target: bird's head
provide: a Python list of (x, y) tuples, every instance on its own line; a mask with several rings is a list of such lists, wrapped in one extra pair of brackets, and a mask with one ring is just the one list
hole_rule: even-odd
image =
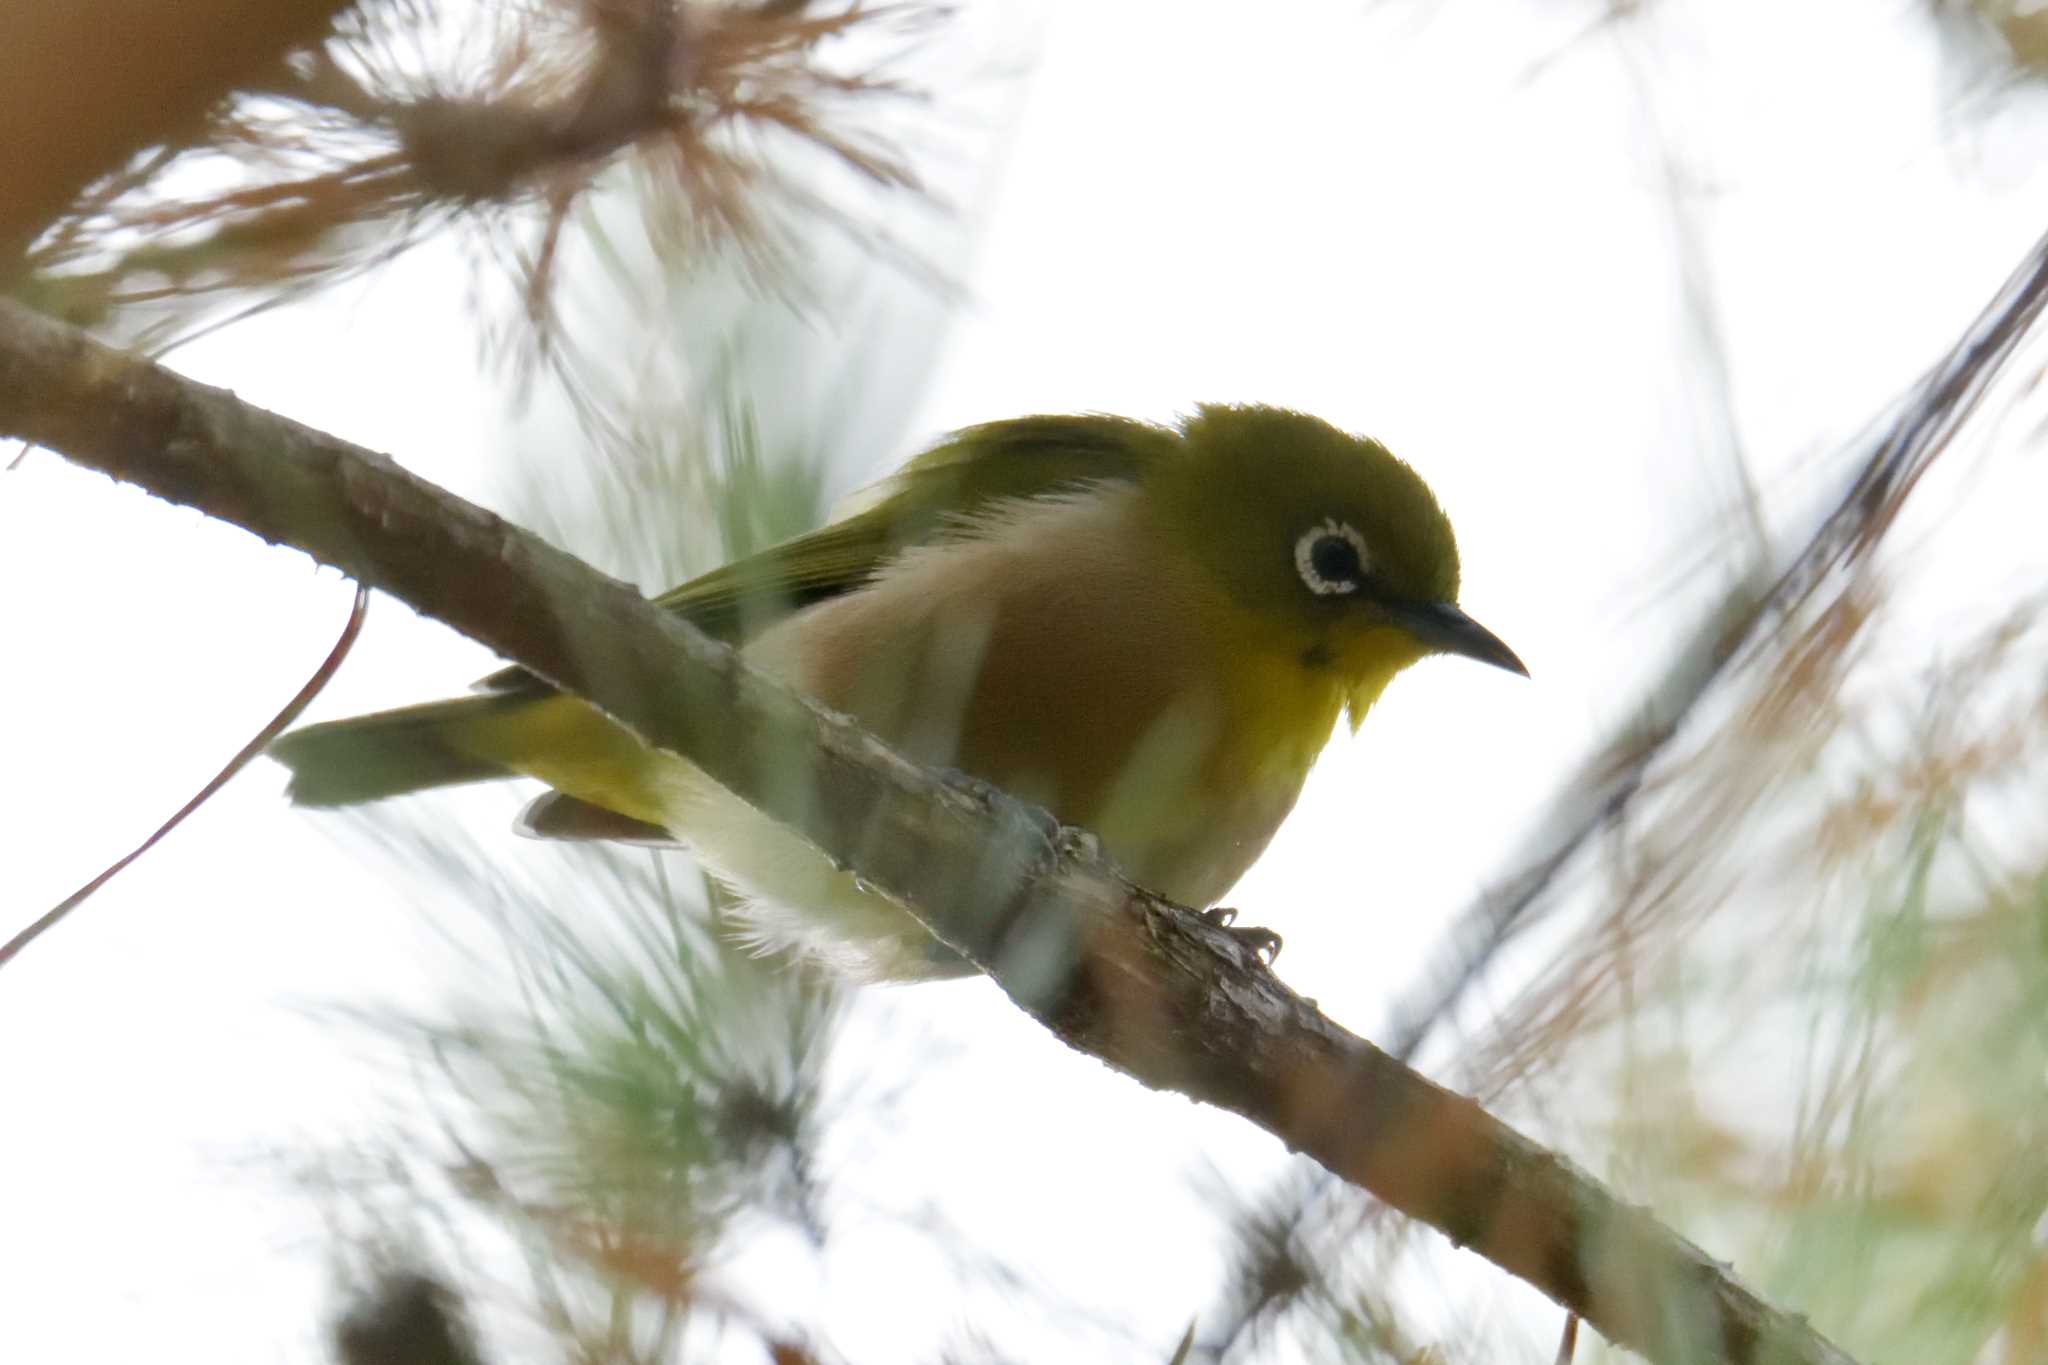
[(1348, 699), (1354, 725), (1395, 672), (1429, 654), (1456, 654), (1526, 675), (1527, 670), (1505, 643), (1458, 608), (1459, 558), (1450, 523), (1422, 478), (1384, 447), (1301, 413), (1269, 407), (1205, 406), (1183, 425), (1181, 457), (1163, 462), (1152, 476), (1147, 498), (1176, 542), (1186, 545), (1254, 625), (1262, 645), (1290, 650), (1307, 668), (1332, 670)]

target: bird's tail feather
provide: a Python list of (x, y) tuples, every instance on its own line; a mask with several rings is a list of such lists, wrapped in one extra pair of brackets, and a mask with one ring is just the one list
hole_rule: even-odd
[(528, 695), (487, 694), (416, 705), (302, 728), (275, 740), (267, 753), (292, 771), (288, 794), (295, 803), (307, 806), (345, 806), (436, 787), (515, 776), (514, 770), (459, 742), (467, 729), (546, 699)]

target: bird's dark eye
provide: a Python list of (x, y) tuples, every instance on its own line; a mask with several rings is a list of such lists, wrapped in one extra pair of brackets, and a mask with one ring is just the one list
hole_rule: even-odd
[(1348, 541), (1338, 536), (1322, 536), (1317, 539), (1311, 550), (1311, 565), (1316, 574), (1324, 580), (1340, 582), (1356, 580), (1362, 567), (1356, 549)]
[(1348, 524), (1330, 520), (1303, 533), (1295, 544), (1295, 563), (1301, 579), (1311, 592), (1321, 596), (1355, 593), (1361, 588), (1366, 574), (1368, 559), (1363, 537)]

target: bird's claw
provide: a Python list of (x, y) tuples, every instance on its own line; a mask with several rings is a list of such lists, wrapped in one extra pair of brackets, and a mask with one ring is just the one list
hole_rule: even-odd
[(1215, 906), (1198, 912), (1204, 920), (1228, 934), (1265, 964), (1270, 965), (1276, 960), (1283, 944), (1282, 936), (1273, 931), (1259, 926), (1239, 926), (1235, 923), (1238, 913), (1233, 907)]

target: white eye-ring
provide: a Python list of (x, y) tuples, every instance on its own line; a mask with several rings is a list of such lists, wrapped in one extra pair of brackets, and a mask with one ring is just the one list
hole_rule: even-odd
[(1302, 581), (1315, 594), (1325, 596), (1355, 593), (1362, 588), (1369, 561), (1364, 538), (1350, 525), (1329, 519), (1305, 532), (1297, 539), (1294, 549), (1295, 564)]

